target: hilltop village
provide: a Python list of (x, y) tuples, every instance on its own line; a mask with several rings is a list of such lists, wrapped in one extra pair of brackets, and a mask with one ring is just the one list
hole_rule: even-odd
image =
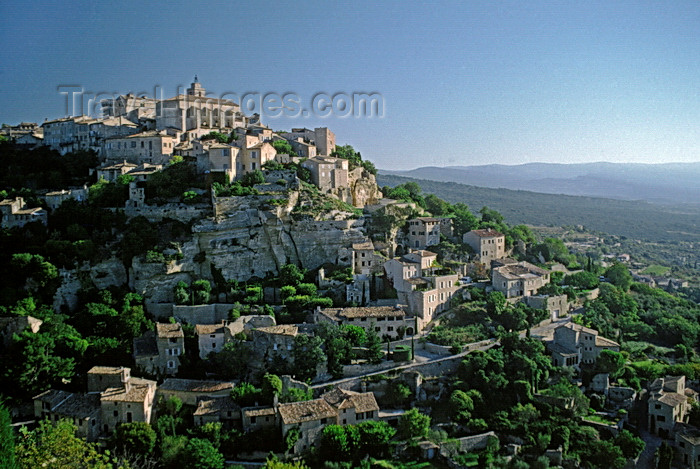
[(273, 130), (229, 101), (210, 99), (196, 78), (184, 94), (163, 101), (128, 95), (103, 103), (103, 118), (73, 117), (3, 127), (0, 147), (7, 171), (2, 203), (2, 288), (0, 292), (4, 418), (16, 424), (14, 455), (25, 467), (42, 465), (42, 439), (60, 430), (98, 460), (121, 467), (220, 467), (265, 462), (272, 467), (396, 467), (423, 460), (425, 467), (654, 467), (697, 467), (700, 462), (700, 408), (698, 404), (698, 305), (673, 293), (684, 286), (669, 278), (664, 289), (643, 276), (632, 276), (629, 255), (599, 259), (556, 238), (540, 239), (528, 225), (511, 226), (485, 202), (480, 212), (424, 194), (416, 183), (378, 188), (375, 167), (349, 145), (338, 145), (330, 128)]

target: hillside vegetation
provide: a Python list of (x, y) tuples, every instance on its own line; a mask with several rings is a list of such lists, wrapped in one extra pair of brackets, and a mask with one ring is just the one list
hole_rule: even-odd
[(452, 203), (462, 202), (473, 208), (478, 208), (485, 205), (500, 212), (512, 224), (523, 224), (556, 226), (569, 225), (583, 225), (587, 228), (636, 239), (671, 242), (676, 241), (685, 241), (696, 242), (700, 241), (700, 208), (688, 206), (667, 207), (644, 202), (587, 197), (547, 194), (517, 190), (483, 188), (469, 185), (424, 180), (388, 175), (380, 173), (376, 180), (380, 186), (394, 186), (411, 181), (418, 182), (425, 193), (432, 193)]

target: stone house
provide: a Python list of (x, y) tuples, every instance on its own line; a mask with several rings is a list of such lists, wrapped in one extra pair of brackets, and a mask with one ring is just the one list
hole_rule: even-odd
[(225, 429), (239, 427), (241, 423), (241, 409), (229, 395), (224, 397), (206, 398), (202, 399), (197, 402), (197, 407), (193, 415), (195, 425), (201, 426), (207, 423), (221, 423)]
[(232, 382), (208, 380), (195, 380), (189, 379), (167, 378), (158, 388), (158, 398), (167, 400), (173, 397), (177, 397), (185, 404), (195, 406), (199, 400), (207, 399), (220, 398), (229, 396), (234, 386)]
[(29, 223), (38, 221), (44, 225), (47, 224), (48, 215), (47, 211), (40, 207), (31, 208), (27, 208), (23, 198), (17, 197), (14, 199), (5, 199), (0, 202), (0, 213), (2, 217), (0, 224), (1, 228), (7, 228), (22, 227)]
[(418, 217), (407, 221), (409, 225), (407, 238), (409, 247), (417, 249), (425, 249), (430, 246), (436, 245), (440, 243), (441, 225), (441, 219), (429, 217)]
[(678, 467), (684, 467), (690, 469), (696, 469), (700, 468), (700, 429), (689, 425), (676, 423), (674, 430), (674, 443), (673, 441), (675, 462)]
[(290, 363), (293, 358), (293, 351), (295, 338), (298, 333), (298, 328), (294, 325), (275, 325), (277, 326), (260, 327), (250, 330), (251, 346), (253, 354), (268, 362), (272, 362), (276, 356)]
[(110, 434), (120, 423), (143, 422), (150, 423), (156, 389), (156, 382), (140, 378), (131, 377), (120, 387), (109, 387), (100, 393), (101, 421), (103, 433)]
[(270, 428), (274, 428), (278, 426), (277, 410), (275, 407), (266, 406), (262, 407), (249, 407), (241, 409), (241, 413), (242, 427), (245, 432), (250, 432)]
[(314, 400), (297, 402), (279, 405), (278, 410), (282, 437), (286, 436), (290, 430), (295, 429), (299, 431), (299, 438), (290, 452), (294, 454), (298, 454), (316, 445), (324, 427), (329, 424), (336, 424), (338, 415), (337, 409), (333, 408), (324, 398), (319, 398)]
[(105, 140), (103, 146), (103, 155), (108, 162), (119, 161), (127, 161), (139, 164), (145, 163), (166, 165), (169, 162), (174, 152), (174, 147), (176, 143), (174, 137), (163, 132), (155, 131), (147, 131), (132, 135), (111, 137)]
[(649, 395), (647, 411), (649, 431), (665, 438), (670, 436), (676, 422), (687, 423), (692, 405), (698, 395), (691, 389), (686, 387), (685, 376), (680, 376), (668, 376), (654, 380), (649, 387)]
[(89, 393), (101, 392), (109, 388), (116, 388), (124, 386), (131, 379), (130, 368), (121, 366), (116, 367), (104, 366), (94, 366), (87, 372), (87, 389)]
[(195, 329), (198, 339), (199, 353), (200, 359), (205, 359), (210, 353), (220, 351), (226, 343), (234, 339), (237, 335), (242, 333), (247, 336), (251, 336), (251, 331), (256, 328), (260, 328), (276, 326), (276, 322), (274, 317), (267, 315), (245, 315), (238, 318), (234, 321), (223, 321), (217, 324), (196, 324)]
[(532, 308), (548, 311), (551, 320), (555, 320), (564, 317), (568, 314), (569, 306), (568, 297), (565, 295), (535, 295), (533, 296), (525, 296), (523, 299), (526, 305)]
[(302, 128), (292, 128), (290, 132), (281, 133), (281, 136), (292, 144), (292, 142), (301, 140), (301, 141), (309, 144), (313, 144), (316, 148), (318, 156), (328, 156), (335, 151), (336, 145), (336, 138), (334, 133), (325, 127), (320, 127), (313, 130)]
[(136, 365), (148, 373), (157, 374), (173, 375), (177, 373), (180, 363), (179, 357), (184, 353), (184, 334), (182, 327), (179, 323), (156, 323), (155, 331), (148, 331), (138, 338), (134, 339), (134, 351), (133, 353)]
[(96, 441), (100, 433), (101, 411), (99, 394), (83, 394), (51, 389), (44, 392), (34, 397), (34, 415), (37, 420), (47, 419), (53, 423), (61, 419), (67, 419), (76, 426), (76, 436), (90, 442)]
[(98, 181), (102, 179), (108, 182), (114, 182), (122, 175), (126, 174), (131, 171), (137, 168), (139, 166), (137, 164), (128, 162), (125, 159), (121, 162), (107, 165), (97, 168), (97, 177)]
[(510, 264), (499, 267), (492, 268), (492, 285), (495, 290), (503, 293), (506, 298), (511, 298), (525, 296), (532, 296), (536, 294), (538, 289), (550, 282), (550, 272), (524, 261), (516, 264)]
[(215, 142), (209, 142), (205, 143), (195, 140), (192, 144), (196, 159), (197, 169), (198, 173), (217, 173), (222, 174), (222, 178), (225, 182), (229, 183), (236, 178), (236, 173), (237, 163), (241, 149), (232, 145)]
[(42, 197), (50, 210), (56, 210), (65, 200), (74, 199), (79, 202), (87, 201), (88, 194), (88, 190), (86, 186), (82, 188), (65, 189), (58, 191), (54, 191), (48, 192)]
[(46, 121), (42, 124), (43, 134), (43, 144), (62, 154), (80, 150), (93, 150), (99, 152), (103, 149), (103, 144), (106, 139), (134, 134), (139, 131), (139, 126), (125, 118), (116, 118), (96, 119), (86, 116), (75, 116)]
[(349, 188), (349, 162), (345, 159), (326, 156), (318, 156), (302, 161), (301, 166), (309, 170), (312, 176), (312, 182), (318, 187), (321, 192), (327, 193), (336, 190)]
[(206, 359), (209, 354), (221, 351), (225, 342), (225, 323), (209, 325), (210, 324), (197, 324), (195, 327), (195, 332), (198, 338), (199, 352), (199, 357), (202, 359)]
[(505, 257), (505, 236), (499, 232), (488, 228), (469, 231), (463, 235), (463, 242), (471, 247), (478, 256), (481, 263), (490, 266), (491, 261)]
[(422, 330), (433, 318), (437, 314), (448, 309), (454, 293), (459, 289), (458, 282), (458, 276), (450, 271), (435, 267), (437, 255), (429, 251), (420, 250), (411, 252), (398, 259), (392, 259), (384, 263), (384, 269), (388, 279), (396, 290), (399, 304), (406, 304), (408, 313), (418, 318), (418, 331)]
[(578, 369), (581, 364), (592, 365), (603, 350), (619, 351), (619, 344), (613, 341), (598, 335), (598, 331), (573, 323), (567, 323), (557, 327), (554, 331), (553, 340), (546, 345), (552, 354), (553, 362), (555, 366), (572, 366)]
[(302, 137), (298, 137), (297, 139), (288, 141), (296, 155), (303, 158), (312, 158), (317, 156), (317, 149), (315, 145), (310, 143), (305, 142)]
[(371, 275), (369, 274), (378, 273), (382, 271), (382, 266), (381, 261), (383, 258), (375, 253), (374, 243), (370, 240), (365, 242), (352, 244), (352, 252), (351, 250), (353, 271), (356, 274)]
[(401, 338), (405, 335), (413, 335), (415, 332), (415, 318), (408, 318), (404, 310), (400, 307), (384, 306), (372, 306), (370, 307), (324, 308), (317, 307), (314, 313), (314, 322), (318, 324), (324, 322), (340, 325), (352, 325), (361, 327), (367, 330), (371, 327), (376, 331), (379, 337), (388, 337), (393, 340)]
[(377, 419), (379, 414), (379, 407), (377, 403), (373, 392), (367, 392), (359, 393), (337, 387), (321, 395), (321, 398), (330, 404), (337, 412), (337, 424), (342, 425), (353, 425), (366, 420)]

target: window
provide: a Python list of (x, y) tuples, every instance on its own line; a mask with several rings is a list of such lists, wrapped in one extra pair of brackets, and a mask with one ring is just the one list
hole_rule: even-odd
[(116, 417), (118, 417), (118, 410), (114, 410), (113, 412), (113, 416)]
[(250, 420), (251, 424), (255, 424), (256, 422), (256, 417), (251, 417)]
[(175, 368), (175, 362), (171, 360), (170, 359), (167, 363), (167, 368)]

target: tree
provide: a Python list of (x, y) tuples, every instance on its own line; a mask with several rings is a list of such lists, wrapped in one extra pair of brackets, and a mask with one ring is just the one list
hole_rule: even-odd
[(255, 170), (254, 171), (244, 174), (241, 180), (241, 185), (245, 187), (251, 187), (257, 184), (261, 184), (265, 183), (265, 178), (261, 170)]
[(0, 402), (0, 467), (10, 469), (16, 469), (17, 467), (15, 456), (15, 447), (14, 434), (11, 425), (11, 417), (9, 412), (2, 402)]
[(294, 264), (284, 264), (280, 269), (280, 280), (281, 284), (287, 286), (287, 285), (296, 287), (300, 283), (304, 280), (304, 273), (299, 267)]
[(430, 417), (419, 412), (415, 407), (402, 414), (398, 423), (398, 434), (401, 439), (421, 438), (426, 436), (430, 426), (431, 417)]
[(266, 463), (263, 467), (263, 469), (309, 469), (309, 467), (305, 465), (302, 461), (287, 462), (282, 462), (275, 458), (271, 458), (266, 461)]
[(367, 331), (366, 343), (367, 353), (366, 359), (372, 364), (378, 364), (382, 362), (384, 356), (384, 352), (382, 347), (381, 340), (378, 335), (375, 329), (375, 324), (373, 321)]
[(66, 420), (60, 420), (52, 424), (47, 420), (42, 420), (35, 430), (29, 431), (24, 427), (20, 432), (20, 436), (16, 446), (16, 460), (19, 468), (33, 469), (42, 467), (56, 469), (82, 468), (109, 469), (114, 467), (110, 458), (106, 455), (100, 454), (96, 444), (88, 443), (84, 440), (75, 436), (76, 427)]
[(277, 154), (282, 154), (295, 155), (292, 146), (285, 140), (277, 140), (272, 142), (272, 146), (276, 149)]
[(265, 399), (272, 402), (275, 395), (279, 397), (282, 393), (283, 385), (282, 380), (276, 375), (270, 373), (266, 373), (263, 377), (262, 388), (262, 394)]
[(383, 421), (367, 420), (356, 425), (359, 435), (359, 450), (361, 455), (367, 454), (373, 457), (381, 457), (387, 452), (390, 441), (396, 433), (396, 430), (390, 426), (387, 422)]
[(474, 409), (474, 405), (473, 401), (469, 395), (460, 389), (453, 391), (450, 397), (450, 414), (458, 421), (466, 422), (471, 418), (471, 414)]
[(615, 263), (614, 265), (608, 268), (605, 272), (605, 276), (609, 282), (618, 287), (624, 292), (628, 291), (633, 281), (632, 275), (630, 273), (628, 268), (623, 264), (619, 263)]
[(321, 348), (322, 340), (320, 337), (314, 337), (303, 334), (298, 334), (294, 340), (293, 354), (295, 377), (300, 380), (306, 381), (311, 380), (316, 376), (317, 367), (327, 358)]
[(626, 361), (624, 356), (622, 353), (605, 349), (604, 348), (596, 359), (595, 366), (595, 371), (598, 373), (609, 373), (612, 378), (616, 378), (624, 367)]
[(114, 440), (115, 445), (122, 453), (142, 455), (145, 456), (150, 454), (155, 447), (157, 435), (155, 431), (148, 423), (142, 422), (132, 422), (130, 423), (123, 423), (117, 426), (115, 433)]
[(205, 279), (201, 279), (192, 283), (193, 298), (196, 304), (205, 304), (209, 303), (210, 298), (210, 294), (212, 289), (211, 285), (209, 281)]
[(356, 450), (359, 442), (359, 433), (355, 427), (351, 425), (346, 426), (336, 425), (327, 425), (323, 430), (321, 434), (320, 451), (326, 460), (341, 461), (351, 459), (353, 454)]
[(202, 469), (223, 469), (225, 461), (223, 455), (214, 446), (210, 441), (198, 438), (191, 438), (184, 447), (184, 450), (181, 455), (186, 468), (187, 467)]
[(234, 401), (242, 407), (258, 405), (258, 401), (262, 399), (262, 390), (247, 382), (241, 382), (232, 389), (231, 396)]
[(615, 439), (615, 444), (620, 447), (625, 458), (630, 459), (634, 459), (645, 449), (645, 443), (641, 438), (634, 436), (629, 430), (622, 430)]
[(658, 449), (656, 453), (657, 457), (657, 469), (671, 469), (673, 460), (674, 450), (668, 443), (664, 441)]

